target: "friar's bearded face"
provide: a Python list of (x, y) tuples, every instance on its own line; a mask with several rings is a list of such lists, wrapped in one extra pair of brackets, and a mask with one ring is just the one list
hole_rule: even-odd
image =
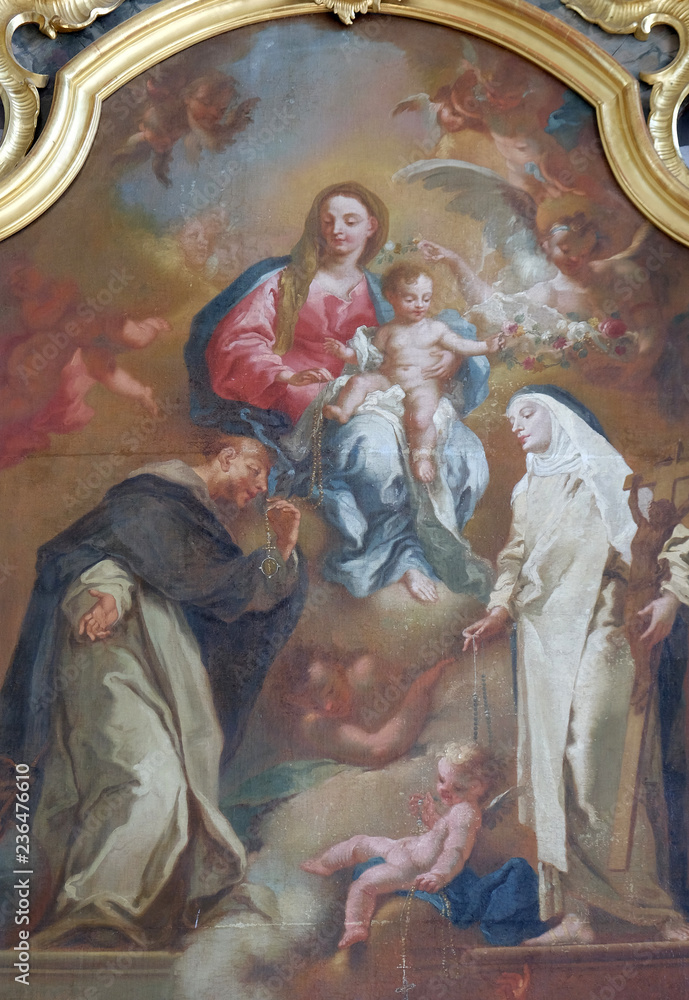
[(239, 508), (243, 508), (257, 496), (267, 491), (271, 461), (266, 448), (258, 441), (248, 439), (238, 448), (225, 448), (219, 457), (224, 476), (220, 488), (219, 497)]

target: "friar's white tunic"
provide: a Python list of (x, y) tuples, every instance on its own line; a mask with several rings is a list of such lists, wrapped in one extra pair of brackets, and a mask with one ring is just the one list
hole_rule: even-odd
[[(56, 904), (47, 935), (56, 937), (74, 927), (115, 928), (145, 946), (165, 943), (175, 925), (193, 926), (232, 888), (232, 905), (268, 910), (267, 890), (241, 885), (246, 862), (243, 846), (217, 806), (219, 769), (223, 738), (212, 698), (210, 682), (195, 639), (179, 605), (146, 586), (115, 561), (106, 558), (85, 571), (67, 590), (61, 607), (72, 626), (61, 650), (43, 786), (33, 829), (50, 870)], [(111, 593), (117, 601), (119, 617), (107, 642), (77, 636), (79, 621), (95, 602), (91, 589)], [(141, 469), (189, 487), (210, 508), (216, 511), (203, 481), (184, 462), (167, 462)], [(294, 567), (281, 565), (282, 572), (270, 583), (257, 571), (255, 608), (277, 603), (295, 583)]]

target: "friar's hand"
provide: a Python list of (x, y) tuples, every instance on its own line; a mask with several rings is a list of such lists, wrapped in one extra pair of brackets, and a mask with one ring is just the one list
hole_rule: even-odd
[(486, 616), (464, 629), (462, 634), (465, 640), (462, 651), (467, 651), (475, 643), (479, 645), (504, 633), (507, 627), (512, 620), (508, 611), (502, 607), (494, 607)]
[(112, 633), (110, 627), (119, 619), (116, 599), (111, 594), (92, 589), (88, 593), (98, 599), (89, 612), (85, 613), (79, 621), (78, 635), (87, 635), (92, 642), (109, 637)]
[(675, 618), (680, 606), (680, 601), (670, 591), (665, 591), (661, 596), (650, 603), (637, 614), (642, 626), (646, 629), (639, 637), (640, 641), (651, 647), (665, 639), (670, 634)]
[(272, 498), (267, 501), (267, 519), (276, 537), (275, 546), (286, 563), (297, 543), (301, 514), (298, 508), (288, 501), (280, 498)]

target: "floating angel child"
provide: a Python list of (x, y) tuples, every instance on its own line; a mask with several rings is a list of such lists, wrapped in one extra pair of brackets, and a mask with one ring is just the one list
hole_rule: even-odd
[(3, 339), (0, 361), (0, 426), (2, 433), (0, 469), (13, 464), (29, 453), (49, 447), (49, 433), (67, 433), (82, 429), (95, 414), (85, 401), (86, 394), (99, 382), (112, 393), (134, 401), (154, 415), (157, 411), (153, 388), (143, 383), (119, 364), (118, 355), (126, 351), (145, 348), (170, 327), (167, 321), (158, 316), (136, 319), (114, 310), (101, 308), (95, 300), (85, 299), (76, 283), (69, 279), (58, 280), (44, 275), (30, 261), (20, 261), (8, 270), (7, 289), (17, 308), (17, 329)]
[(576, 165), (585, 164), (586, 170), (576, 170), (569, 153), (576, 144), (591, 145), (594, 140), (595, 121), (591, 107), (548, 74), (536, 69), (519, 56), (511, 56), (484, 44), (464, 42), (458, 76), (451, 82), (442, 86), (432, 95), (419, 93), (399, 101), (391, 114), (416, 113), (425, 132), (423, 147), (433, 156), (444, 158), (453, 156), (457, 148), (457, 136), (466, 131), (483, 134), (488, 138), (503, 161), (508, 182), (532, 195), (536, 201), (570, 192), (591, 195), (600, 194), (602, 177), (595, 177), (595, 165), (588, 160), (575, 159)]
[(252, 110), (258, 102), (258, 97), (238, 101), (238, 85), (235, 79), (217, 70), (210, 70), (202, 75), (177, 71), (173, 73), (163, 64), (150, 73), (146, 83), (146, 97), (140, 114), (137, 132), (130, 136), (115, 157), (115, 163), (143, 163), (152, 156), (152, 166), (155, 177), (167, 188), (171, 185), (169, 172), (174, 146), (182, 139), (187, 160), (194, 165), (198, 165), (203, 149), (218, 153), (225, 150), (252, 121)]
[(480, 879), (466, 865), (486, 817), (506, 807), (519, 791), (515, 788), (492, 799), (504, 779), (505, 763), (491, 749), (472, 744), (450, 743), (438, 759), (437, 786), (440, 810), (430, 793), (411, 796), (410, 807), (423, 832), (397, 840), (359, 835), (337, 844), (300, 866), (307, 872), (327, 876), (343, 868), (356, 866), (345, 909), (345, 931), (338, 945), (343, 948), (367, 939), (378, 896), (414, 890), (416, 895), (430, 902), (458, 927), (466, 928), (478, 922), (489, 944), (513, 945), (541, 933), (544, 927), (538, 916), (537, 875), (524, 859), (512, 858), (497, 871)]

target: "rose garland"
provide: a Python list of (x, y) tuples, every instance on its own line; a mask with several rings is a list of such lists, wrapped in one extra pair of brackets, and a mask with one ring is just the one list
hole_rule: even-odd
[(503, 323), (501, 332), (509, 339), (509, 345), (499, 352), (498, 358), (510, 369), (518, 365), (527, 371), (536, 372), (551, 367), (569, 368), (572, 362), (587, 357), (591, 345), (609, 356), (622, 360), (630, 360), (634, 356), (639, 334), (629, 330), (624, 322), (617, 317), (609, 317), (602, 320), (594, 316), (585, 321), (564, 318), (556, 323), (553, 330), (543, 330), (536, 322), (526, 327), (523, 315), (516, 315), (514, 321)]

